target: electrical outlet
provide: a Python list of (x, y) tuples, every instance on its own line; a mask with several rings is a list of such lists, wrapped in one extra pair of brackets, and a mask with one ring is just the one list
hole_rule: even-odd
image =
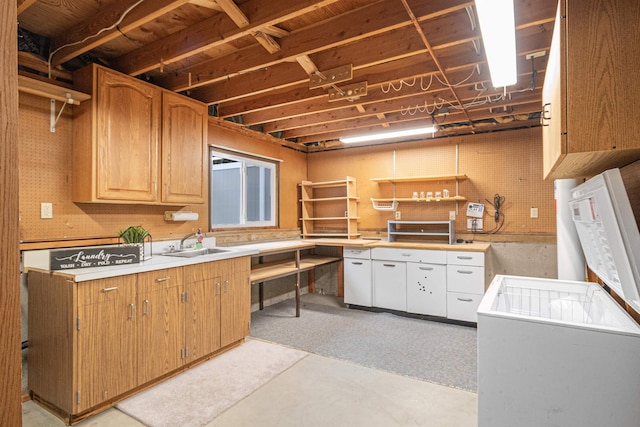
[(449, 211), (449, 220), (455, 220), (456, 218), (456, 216), (455, 211)]
[(53, 218), (53, 214), (52, 203), (43, 203), (45, 202), (41, 203), (41, 219), (49, 219)]
[(401, 212), (399, 211), (395, 211), (395, 220), (400, 220), (401, 218)]
[(534, 207), (533, 206), (530, 210), (530, 217), (533, 218), (538, 218), (538, 208)]
[(467, 218), (467, 231), (471, 231), (475, 232), (482, 231), (483, 229), (483, 220), (479, 218)]

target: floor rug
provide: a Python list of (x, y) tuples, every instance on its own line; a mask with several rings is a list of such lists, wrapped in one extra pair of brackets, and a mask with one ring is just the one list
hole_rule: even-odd
[(288, 300), (268, 307), (261, 311), (252, 313), (251, 336), (313, 353), (351, 362), (358, 364), (473, 392), (477, 391), (477, 329), (472, 327), (405, 317), (392, 314), (375, 312), (303, 302), (300, 318), (294, 316), (294, 300)]
[(206, 425), (227, 409), (288, 368), (307, 355), (305, 352), (262, 341), (249, 339), (244, 344), (117, 404), (118, 409), (145, 424), (152, 427), (198, 427)]

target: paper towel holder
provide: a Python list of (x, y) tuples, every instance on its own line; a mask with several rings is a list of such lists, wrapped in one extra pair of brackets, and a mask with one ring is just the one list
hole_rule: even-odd
[(199, 219), (199, 215), (197, 212), (183, 211), (165, 211), (164, 216), (164, 221), (194, 221)]

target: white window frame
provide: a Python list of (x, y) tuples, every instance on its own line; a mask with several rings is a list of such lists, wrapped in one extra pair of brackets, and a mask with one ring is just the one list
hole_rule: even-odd
[[(209, 220), (211, 229), (241, 228), (264, 227), (276, 227), (278, 223), (278, 213), (277, 209), (279, 172), (279, 160), (273, 159), (263, 158), (245, 153), (238, 152), (216, 147), (210, 147), (209, 154), (210, 185), (209, 198), (210, 205), (209, 212)], [(240, 217), (238, 223), (220, 224), (214, 224), (213, 209), (215, 201), (213, 194), (214, 157), (220, 157), (232, 160), (239, 163), (240, 179)], [(247, 216), (247, 166), (258, 166), (271, 170), (270, 187), (271, 191), (270, 204), (269, 208), (271, 215), (271, 220), (248, 221)], [(260, 192), (261, 203), (266, 203), (264, 193)], [(225, 168), (222, 164), (218, 166)], [(265, 188), (262, 184), (260, 188)]]

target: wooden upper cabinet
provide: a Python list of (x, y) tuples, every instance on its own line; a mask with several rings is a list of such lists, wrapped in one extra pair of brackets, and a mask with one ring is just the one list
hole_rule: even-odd
[(97, 180), (96, 195), (98, 199), (153, 202), (157, 199), (158, 131), (160, 120), (161, 91), (154, 87), (110, 71), (100, 68), (98, 72), (96, 129), (97, 161)]
[(638, 117), (638, 100), (640, 96), (640, 82), (635, 76), (640, 63), (640, 3), (635, 0), (560, 0), (549, 61), (543, 89), (543, 164), (545, 178), (566, 178), (589, 177), (610, 168), (623, 166), (640, 158), (640, 121)]
[(82, 103), (74, 112), (73, 129), (73, 201), (78, 202), (170, 204), (204, 204), (206, 191), (206, 152), (207, 108), (204, 104), (98, 65), (93, 64), (74, 72), (74, 87), (93, 94), (91, 101)]
[(200, 204), (205, 202), (206, 188), (207, 165), (206, 137), (207, 127), (207, 106), (197, 101), (166, 91), (163, 93), (162, 114), (162, 201), (168, 203), (187, 203)]

